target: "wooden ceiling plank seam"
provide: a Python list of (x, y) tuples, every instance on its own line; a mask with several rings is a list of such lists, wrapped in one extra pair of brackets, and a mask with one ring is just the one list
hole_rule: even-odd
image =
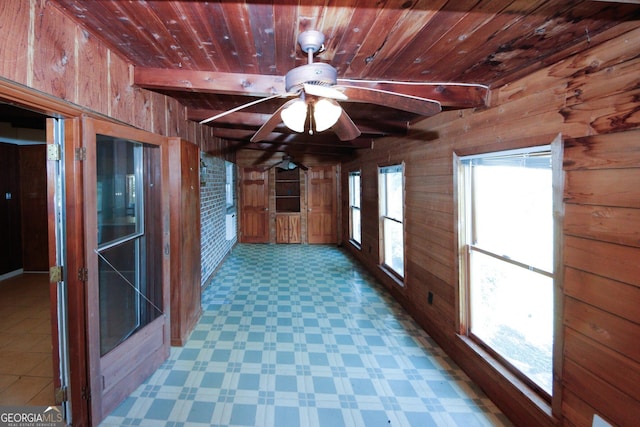
[[(421, 4), (423, 0), (417, 0), (412, 11), (404, 17), (405, 22), (402, 26), (392, 29), (385, 43), (370, 62), (370, 75), (386, 79), (389, 75), (394, 73), (398, 63), (402, 63), (406, 65), (408, 63), (400, 60), (400, 58), (410, 58), (409, 63), (413, 62), (415, 58), (415, 53), (411, 48), (416, 45), (420, 45), (426, 48), (425, 41), (429, 40), (429, 34), (425, 31), (425, 27), (429, 27), (434, 21), (437, 21), (437, 16), (447, 4), (449, 0), (428, 1), (426, 5)], [(406, 68), (401, 72), (405, 75)]]
[[(165, 66), (170, 67), (180, 66), (186, 56), (180, 53), (180, 47), (175, 44), (172, 34), (169, 32), (161, 18), (157, 15), (153, 9), (136, 3), (118, 2), (111, 2), (114, 8), (119, 12), (122, 17), (121, 19), (126, 19), (136, 30), (136, 34), (132, 38), (145, 41), (149, 51), (154, 52), (154, 58), (163, 62)], [(138, 6), (142, 7), (146, 13), (141, 13), (137, 8)], [(128, 52), (121, 51), (125, 58), (128, 58)], [(162, 49), (167, 46), (171, 49)], [(130, 27), (126, 28), (131, 31)], [(146, 52), (147, 56), (150, 52)]]
[(320, 26), (316, 29), (322, 32), (325, 37), (324, 45), (325, 49), (321, 56), (323, 62), (334, 63), (334, 56), (338, 48), (339, 40), (338, 34), (348, 33), (352, 25), (351, 20), (355, 7), (354, 2), (350, 0), (329, 0), (324, 12)]
[(406, 12), (403, 7), (406, 2), (403, 0), (389, 0), (378, 10), (374, 24), (370, 26), (363, 41), (358, 50), (354, 55), (347, 70), (345, 70), (343, 75), (355, 78), (364, 78), (370, 68), (369, 65), (374, 58), (378, 50), (383, 43), (386, 36), (392, 29), (398, 25), (398, 21), (404, 16)]
[(212, 71), (229, 70), (230, 68), (226, 60), (228, 56), (223, 54), (225, 52), (217, 42), (217, 38), (211, 33), (211, 26), (207, 18), (211, 16), (208, 9), (208, 4), (204, 3), (195, 3), (190, 7), (186, 8), (182, 3), (176, 2), (162, 2), (172, 9), (172, 14), (176, 16), (172, 21), (177, 25), (183, 24), (184, 31), (178, 31), (178, 34), (173, 33), (177, 43), (181, 45), (184, 50), (187, 45), (192, 48), (187, 50), (196, 58), (193, 62), (191, 69), (207, 69)]
[(399, 56), (407, 45), (418, 36), (421, 27), (435, 15), (435, 11), (427, 10), (416, 8), (414, 3), (411, 7), (403, 10), (400, 16), (388, 33), (384, 34), (382, 39), (373, 52), (363, 60), (366, 62), (367, 75), (371, 77), (384, 78), (384, 71), (391, 67), (397, 67), (397, 63), (393, 60)]
[(208, 2), (203, 12), (203, 16), (207, 19), (203, 21), (208, 35), (219, 50), (215, 58), (222, 57), (223, 68), (219, 63), (215, 67), (220, 71), (228, 72), (244, 70), (244, 66), (239, 55), (233, 53), (236, 49), (231, 36), (231, 31), (228, 26), (222, 6), (219, 2)]
[[(412, 60), (405, 68), (405, 73), (411, 80), (431, 79), (434, 66), (448, 58), (455, 49), (455, 45), (469, 36), (466, 29), (462, 24), (469, 15), (469, 10), (476, 6), (480, 0), (467, 0), (456, 4), (456, 8), (451, 10), (444, 9), (422, 29), (419, 37), (407, 47), (405, 57), (407, 61)], [(429, 40), (428, 44), (423, 40)]]
[(258, 58), (255, 54), (255, 44), (251, 36), (252, 32), (250, 25), (250, 19), (248, 15), (247, 5), (246, 1), (229, 2), (223, 1), (219, 1), (220, 8), (229, 31), (228, 37), (233, 47), (227, 54), (238, 56), (241, 68), (237, 70), (229, 70), (233, 72), (249, 72), (255, 74), (259, 73), (260, 68)]
[(273, 9), (274, 7), (275, 53), (275, 63), (276, 67), (274, 75), (284, 75), (291, 69), (295, 67), (298, 48), (296, 41), (297, 37), (297, 32), (298, 6), (284, 5), (278, 2), (274, 2)]
[[(122, 19), (113, 17), (118, 13), (108, 7), (112, 5), (108, 2), (97, 2), (88, 8), (86, 3), (76, 0), (58, 0), (55, 4), (71, 16), (74, 20), (94, 37), (100, 40), (110, 49), (130, 61), (144, 64), (150, 66), (155, 65), (148, 61), (148, 52), (141, 52), (132, 45), (134, 38), (129, 35), (130, 31), (124, 24)], [(123, 42), (121, 39), (111, 36), (114, 32), (131, 41)]]
[[(550, 2), (540, 1), (533, 3), (522, 0), (513, 3), (517, 7), (514, 11), (517, 18), (510, 22), (500, 17), (493, 19), (491, 23), (482, 29), (483, 36), (476, 39), (474, 44), (468, 48), (468, 52), (464, 58), (456, 58), (448, 63), (445, 72), (470, 73), (480, 76), (486, 81), (498, 77), (505, 72), (504, 59), (509, 59), (509, 71), (517, 68), (526, 66), (529, 62), (538, 62), (542, 59), (540, 45), (546, 37), (549, 51), (545, 54), (560, 50), (561, 42), (553, 36), (547, 37), (545, 28), (550, 27), (557, 34), (562, 34), (566, 26), (573, 27), (572, 21), (575, 17), (568, 11), (575, 10), (575, 5), (565, 5), (563, 9), (558, 10), (558, 6)], [(497, 50), (488, 57), (479, 52), (480, 41), (485, 43), (489, 40), (498, 46)], [(529, 31), (519, 36), (514, 36), (513, 26), (526, 27)], [(527, 6), (536, 6), (525, 15), (521, 15)], [(574, 37), (568, 37), (571, 43), (575, 43)], [(494, 30), (493, 34), (487, 35), (487, 30)], [(504, 22), (502, 29), (497, 25), (502, 21)], [(527, 51), (532, 53), (526, 56)], [(518, 34), (523, 32), (518, 29)], [(506, 9), (510, 13), (512, 9)]]
[(249, 24), (259, 66), (258, 67), (260, 74), (275, 74), (277, 69), (276, 62), (276, 48), (275, 29), (274, 10), (272, 2), (258, 2), (256, 3), (247, 4), (247, 14), (249, 18)]
[(344, 75), (348, 72), (351, 63), (354, 59), (360, 47), (364, 42), (367, 36), (369, 29), (372, 28), (379, 13), (380, 8), (368, 7), (358, 7), (362, 3), (366, 3), (368, 0), (358, 0), (354, 8), (350, 23), (348, 27), (343, 33), (339, 40), (335, 42), (334, 52), (332, 56), (332, 62), (336, 64), (336, 68), (338, 75)]
[[(424, 65), (429, 68), (431, 78), (439, 79), (446, 75), (451, 76), (454, 81), (464, 81), (463, 78), (469, 78), (464, 75), (468, 68), (467, 64), (474, 64), (485, 59), (477, 53), (481, 46), (491, 40), (495, 43), (496, 34), (521, 21), (544, 0), (533, 1), (529, 0), (503, 1), (498, 0), (497, 2), (489, 2), (471, 10), (456, 24), (452, 34), (459, 34), (448, 46), (446, 51), (441, 52), (441, 58), (446, 58), (446, 61), (429, 61)], [(530, 10), (525, 9), (522, 4), (529, 6)], [(476, 80), (485, 84), (489, 82)], [(476, 61), (470, 60), (477, 56)]]

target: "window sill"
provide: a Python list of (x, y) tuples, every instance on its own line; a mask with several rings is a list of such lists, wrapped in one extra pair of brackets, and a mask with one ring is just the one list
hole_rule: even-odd
[(521, 396), (525, 397), (543, 413), (553, 420), (551, 403), (541, 396), (535, 391), (524, 383), (488, 353), (479, 345), (467, 336), (457, 334), (457, 338), (465, 345), (476, 354), (477, 357), (481, 359), (493, 370), (498, 374), (513, 387), (519, 391)]
[(379, 268), (397, 285), (402, 288), (404, 288), (405, 287), (403, 279), (398, 276), (398, 274), (384, 265), (379, 265)]
[(362, 249), (360, 244), (354, 240), (350, 239), (349, 242), (353, 247), (360, 251), (362, 250)]

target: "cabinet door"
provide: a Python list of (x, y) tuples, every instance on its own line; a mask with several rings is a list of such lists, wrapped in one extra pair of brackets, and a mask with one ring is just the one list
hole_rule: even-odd
[(301, 215), (289, 215), (289, 219), (288, 223), (289, 229), (289, 243), (301, 243)]
[(240, 205), (241, 217), (240, 229), (241, 233), (240, 241), (244, 243), (268, 243), (269, 239), (268, 184), (268, 173), (260, 169), (248, 168), (242, 169), (241, 184), (241, 201)]
[(276, 215), (276, 243), (289, 243), (289, 215)]
[(333, 243), (337, 243), (337, 200), (336, 171), (335, 166), (324, 166), (309, 169), (308, 174), (308, 242), (318, 244)]

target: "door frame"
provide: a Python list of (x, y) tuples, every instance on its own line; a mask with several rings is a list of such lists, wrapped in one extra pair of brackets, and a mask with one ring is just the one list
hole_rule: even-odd
[[(82, 220), (82, 200), (81, 187), (77, 171), (82, 165), (74, 160), (74, 149), (80, 145), (80, 126), (77, 118), (83, 114), (83, 110), (66, 101), (51, 96), (0, 77), (0, 100), (49, 116), (65, 120), (63, 147), (64, 157), (60, 159), (65, 168), (64, 187), (65, 194), (64, 207), (66, 225), (66, 250), (62, 255), (65, 260), (64, 277), (67, 282), (68, 295), (67, 314), (69, 320), (68, 343), (69, 364), (75, 368), (70, 371), (68, 387), (66, 391), (66, 399), (70, 402), (72, 413), (66, 416), (72, 420), (74, 426), (87, 426), (90, 420), (87, 386), (86, 353), (84, 307), (84, 283), (78, 279), (76, 272), (84, 265), (84, 250), (82, 238), (84, 232)], [(52, 352), (55, 387), (60, 386), (59, 350), (60, 346), (57, 324), (58, 312), (56, 286), (50, 286), (52, 330)], [(49, 239), (49, 261), (51, 266), (56, 265), (57, 252), (55, 239)], [(47, 172), (48, 203), (55, 203), (49, 197), (49, 172)], [(55, 218), (48, 218), (48, 228), (55, 223)], [(55, 236), (55, 230), (49, 228), (49, 236)]]

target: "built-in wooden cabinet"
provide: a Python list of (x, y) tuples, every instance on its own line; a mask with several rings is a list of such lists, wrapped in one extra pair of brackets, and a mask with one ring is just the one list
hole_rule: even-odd
[(301, 202), (300, 169), (296, 167), (295, 169), (287, 169), (275, 168), (275, 199), (276, 213), (275, 217), (276, 225), (276, 243), (301, 243)]
[(280, 213), (284, 212), (288, 213), (295, 212), (300, 213), (300, 198), (301, 194), (300, 189), (300, 169), (296, 168), (291, 170), (285, 169), (275, 168), (275, 191), (276, 213)]
[(201, 279), (200, 256), (201, 251), (200, 228), (199, 146), (178, 138), (171, 138), (169, 142), (170, 203), (171, 257), (171, 345), (178, 346), (183, 346), (201, 315)]

